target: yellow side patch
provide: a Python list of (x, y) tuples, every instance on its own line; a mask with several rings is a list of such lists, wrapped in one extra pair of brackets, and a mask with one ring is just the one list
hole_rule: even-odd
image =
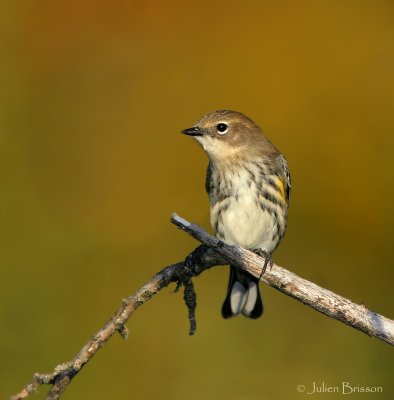
[(286, 203), (285, 188), (284, 182), (278, 177), (276, 175), (275, 180), (275, 182), (279, 190), (280, 194), (280, 198), (284, 204)]

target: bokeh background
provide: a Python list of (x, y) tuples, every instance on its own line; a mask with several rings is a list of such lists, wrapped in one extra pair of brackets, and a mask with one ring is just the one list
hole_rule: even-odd
[[(182, 259), (197, 243), (168, 223), (173, 211), (209, 229), (207, 197), (203, 187), (207, 157), (192, 139), (178, 134), (205, 113), (222, 107), (243, 111), (263, 127), (268, 136), (286, 156), (292, 173), (293, 188), (287, 236), (273, 258), (297, 274), (392, 318), (393, 314), (394, 91), (394, 2), (388, 1), (182, 1), (71, 0), (66, 2), (5, 0), (1, 4), (0, 129), (0, 399), (19, 391), (36, 371), (49, 371), (58, 363), (72, 358), (81, 347), (113, 313), (121, 301), (165, 265)], [(383, 386), (383, 394), (365, 396), (354, 394), (350, 398), (393, 398), (394, 359), (390, 346), (328, 318), (267, 287), (262, 287), (267, 312), (258, 322), (240, 318), (222, 321), (219, 310), (227, 287), (227, 267), (207, 271), (195, 281), (198, 297), (198, 329), (195, 337), (189, 337), (187, 315), (181, 294), (172, 294), (169, 287), (135, 313), (129, 323), (130, 337), (125, 343), (117, 336), (83, 369), (64, 395), (64, 399), (191, 399), (240, 400), (306, 398), (295, 389), (302, 384), (310, 391), (312, 384)], [(342, 394), (315, 394), (313, 399), (342, 398)], [(43, 399), (46, 391), (43, 387), (34, 399)]]

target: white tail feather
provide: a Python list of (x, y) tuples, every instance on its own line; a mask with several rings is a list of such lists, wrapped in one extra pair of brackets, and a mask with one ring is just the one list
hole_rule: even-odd
[(249, 316), (252, 312), (255, 306), (257, 300), (258, 292), (258, 288), (256, 283), (251, 281), (249, 283), (249, 287), (247, 291), (247, 298), (244, 307), (243, 306), (242, 312), (245, 316)]
[(233, 286), (231, 292), (231, 309), (234, 315), (238, 315), (244, 308), (248, 298), (248, 291), (241, 283), (237, 281)]

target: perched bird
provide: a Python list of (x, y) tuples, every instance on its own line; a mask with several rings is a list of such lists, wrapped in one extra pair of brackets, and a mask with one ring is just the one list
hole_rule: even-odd
[[(184, 129), (182, 133), (193, 136), (203, 148), (209, 157), (209, 162), (206, 178), (206, 188), (210, 201), (210, 221), (216, 237), (228, 244), (235, 244), (265, 256), (267, 261), (271, 259), (272, 252), (277, 248), (285, 233), (291, 184), (286, 159), (266, 137), (259, 126), (242, 113), (228, 110), (220, 110), (204, 115), (192, 128)], [(253, 319), (260, 317), (263, 312), (263, 307), (257, 278), (235, 266), (230, 266), (230, 277), (227, 295), (222, 308), (222, 317), (227, 318), (240, 314)]]

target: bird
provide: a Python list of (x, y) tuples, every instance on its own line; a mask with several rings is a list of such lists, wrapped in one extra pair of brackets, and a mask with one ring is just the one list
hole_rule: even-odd
[[(210, 222), (216, 238), (228, 244), (240, 246), (265, 257), (264, 272), (268, 262), (272, 266), (272, 254), (283, 238), (286, 230), (288, 210), (291, 187), (291, 180), (286, 159), (265, 135), (259, 126), (243, 113), (230, 110), (217, 110), (201, 117), (194, 126), (180, 131), (184, 134), (194, 137), (206, 153), (209, 159), (205, 186), (210, 200)], [(241, 314), (255, 320), (263, 314), (264, 309), (257, 278), (235, 265), (230, 265), (230, 275), (227, 292), (222, 308), (222, 316), (226, 319)]]

